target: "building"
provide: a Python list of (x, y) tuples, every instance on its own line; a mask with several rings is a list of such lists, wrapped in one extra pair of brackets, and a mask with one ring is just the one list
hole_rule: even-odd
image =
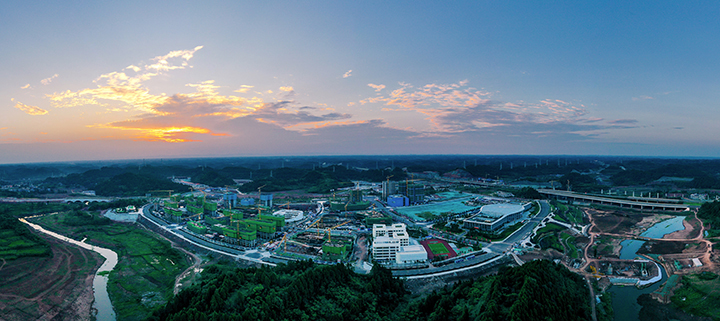
[(410, 202), (409, 203), (409, 198), (403, 195), (395, 194), (397, 195), (392, 195), (387, 198), (387, 200), (388, 206), (393, 207), (398, 207), (409, 206)]
[(413, 263), (426, 262), (428, 258), (427, 253), (425, 249), (422, 245), (411, 245), (407, 246), (401, 246), (399, 250), (396, 254), (396, 264), (406, 264)]
[(268, 207), (272, 207), (273, 205), (273, 194), (260, 194), (260, 204), (263, 206)]
[(298, 221), (304, 218), (304, 212), (300, 210), (285, 209), (281, 209), (281, 210), (276, 211), (272, 214), (278, 216), (282, 216), (286, 219), (285, 220), (286, 223), (290, 223)]
[(397, 254), (403, 246), (409, 246), (409, 237), (407, 233), (405, 224), (399, 223), (391, 225), (373, 224), (373, 256), (376, 261), (396, 261)]
[(244, 198), (240, 199), (240, 205), (243, 206), (251, 206), (255, 205), (255, 199), (253, 198), (251, 198), (247, 197), (249, 198)]
[(397, 194), (398, 192), (397, 182), (395, 181), (383, 181), (382, 184), (382, 195), (383, 199), (387, 200), (387, 199), (390, 195)]
[(363, 200), (363, 195), (362, 190), (356, 189), (358, 190), (351, 190), (349, 196), (349, 200), (351, 203), (355, 203), (362, 202)]
[(507, 223), (521, 219), (523, 212), (532, 207), (530, 203), (523, 205), (505, 203), (503, 204), (492, 204), (483, 206), (477, 213), (464, 220), (463, 227), (469, 229), (474, 228), (482, 231), (493, 232), (498, 230)]
[(400, 194), (406, 196), (409, 200), (410, 204), (421, 203), (424, 199), (425, 193), (424, 195), (425, 189), (424, 185), (420, 184), (416, 184), (409, 181), (385, 181), (382, 183), (383, 189), (383, 199), (386, 200), (391, 196), (396, 194)]
[(223, 200), (225, 204), (226, 204), (228, 208), (232, 208), (237, 206), (237, 194), (233, 193), (227, 193), (223, 195)]
[(408, 197), (410, 204), (420, 203), (424, 201), (425, 193), (424, 195), (425, 189), (424, 185), (420, 184), (416, 184), (408, 181), (402, 182), (401, 180), (398, 187), (398, 193)]

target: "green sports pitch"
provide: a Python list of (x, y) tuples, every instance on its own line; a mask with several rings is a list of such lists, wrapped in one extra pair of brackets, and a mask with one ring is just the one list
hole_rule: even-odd
[(433, 254), (435, 255), (439, 255), (446, 254), (450, 253), (449, 249), (442, 243), (436, 242), (438, 243), (428, 243), (428, 246)]

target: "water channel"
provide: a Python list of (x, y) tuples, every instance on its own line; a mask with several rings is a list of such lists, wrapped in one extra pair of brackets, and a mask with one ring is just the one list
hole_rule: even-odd
[(105, 321), (116, 320), (116, 315), (112, 306), (107, 289), (108, 278), (107, 273), (100, 273), (105, 271), (110, 272), (118, 262), (118, 255), (113, 251), (95, 246), (79, 241), (74, 240), (54, 232), (47, 230), (40, 226), (29, 222), (24, 219), (20, 219), (20, 221), (39, 231), (56, 238), (98, 253), (104, 257), (105, 261), (96, 273), (93, 282), (94, 297), (93, 308), (98, 312), (95, 316), (96, 320), (101, 321)]
[[(634, 286), (612, 286), (608, 291), (612, 293), (613, 299), (614, 320), (618, 321), (633, 320), (639, 320), (639, 313), (642, 307), (637, 302), (638, 297), (643, 294), (650, 293), (654, 291), (668, 279), (664, 269), (660, 266), (662, 276), (661, 280), (643, 289), (639, 289)], [(655, 224), (641, 234), (641, 236), (653, 238), (661, 238), (667, 234), (684, 229), (683, 221), (686, 216), (675, 216), (675, 217)], [(620, 259), (634, 259), (637, 255), (636, 253), (645, 242), (637, 240), (625, 240), (620, 243), (622, 247), (620, 254)]]

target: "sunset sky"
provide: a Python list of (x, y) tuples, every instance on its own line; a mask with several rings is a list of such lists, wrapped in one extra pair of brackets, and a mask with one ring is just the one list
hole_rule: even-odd
[(33, 2), (0, 3), (0, 163), (143, 158), (300, 155), (422, 154), (617, 155), (701, 157), (720, 157), (720, 2), (669, 2), (487, 1), (447, 2), (399, 1), (201, 1), (194, 2), (70, 1)]

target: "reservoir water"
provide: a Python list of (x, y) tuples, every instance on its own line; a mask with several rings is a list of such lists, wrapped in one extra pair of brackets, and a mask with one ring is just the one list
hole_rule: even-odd
[(634, 286), (613, 286), (607, 291), (612, 293), (614, 316), (615, 321), (639, 320), (639, 313), (642, 307), (637, 302), (638, 297), (643, 294), (650, 293), (654, 291), (668, 279), (664, 269), (660, 266), (662, 277), (660, 281), (655, 283), (644, 289), (639, 289)]
[(101, 272), (110, 271), (114, 268), (118, 261), (118, 257), (116, 253), (108, 249), (98, 247), (79, 241), (75, 240), (51, 231), (47, 230), (40, 226), (26, 221), (25, 219), (21, 218), (20, 221), (41, 232), (56, 238), (73, 244), (89, 250), (95, 251), (104, 257), (105, 261), (96, 273), (93, 282), (94, 297), (93, 308), (97, 311), (96, 320), (101, 321), (105, 321), (116, 320), (116, 315), (112, 306), (107, 290), (107, 285), (108, 279), (107, 275), (100, 275)]
[[(661, 281), (655, 283), (644, 289), (639, 289), (634, 286), (612, 286), (608, 291), (612, 293), (613, 299), (614, 320), (618, 321), (633, 320), (639, 320), (639, 313), (642, 307), (637, 302), (638, 297), (643, 294), (653, 292), (662, 284), (667, 280), (667, 276), (661, 265), (660, 268), (662, 276)], [(683, 221), (686, 216), (678, 216), (655, 224), (640, 235), (652, 238), (661, 238), (667, 234), (684, 229)], [(620, 243), (622, 247), (620, 254), (620, 259), (633, 259), (637, 256), (636, 252), (646, 242), (637, 240), (625, 240)]]
[(640, 235), (642, 236), (652, 238), (661, 238), (665, 235), (676, 231), (683, 230), (684, 228), (683, 222), (686, 217), (684, 216), (676, 216), (672, 218), (655, 224)]

